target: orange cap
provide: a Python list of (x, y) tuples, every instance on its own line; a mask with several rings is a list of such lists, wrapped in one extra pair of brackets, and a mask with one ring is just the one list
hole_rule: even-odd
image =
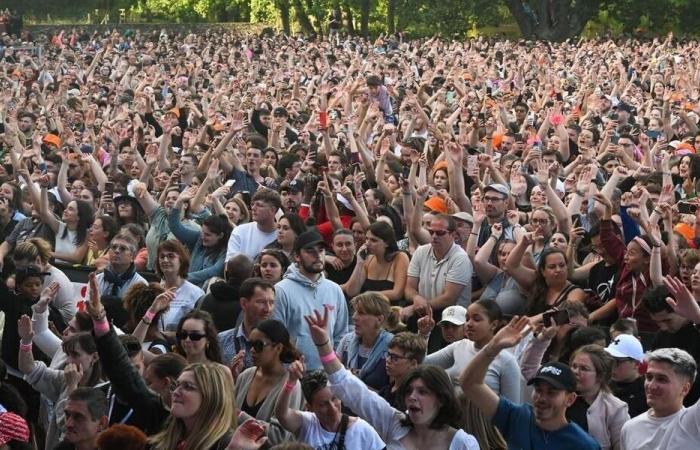
[(171, 113), (175, 115), (178, 119), (180, 116), (180, 112), (179, 108), (173, 108), (169, 110), (168, 109), (167, 113)]
[(441, 198), (437, 196), (434, 196), (424, 202), (424, 206), (428, 208), (432, 211), (436, 211), (445, 214), (448, 212), (447, 203)]
[(46, 134), (43, 139), (43, 143), (50, 145), (55, 145), (53, 146), (60, 147), (61, 145), (61, 140), (58, 135), (52, 134)]
[(690, 243), (694, 239), (695, 231), (693, 227), (688, 224), (684, 223), (679, 223), (674, 227), (674, 231), (680, 234)]

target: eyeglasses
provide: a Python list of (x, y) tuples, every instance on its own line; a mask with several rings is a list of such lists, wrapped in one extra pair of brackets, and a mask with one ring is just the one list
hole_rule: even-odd
[(196, 342), (206, 337), (206, 334), (198, 332), (193, 332), (181, 331), (176, 334), (176, 338), (181, 341), (187, 339), (188, 337), (190, 341)]
[(385, 357), (386, 360), (394, 362), (398, 362), (398, 361), (403, 359), (407, 360), (412, 358), (406, 356), (402, 356), (398, 354), (387, 351)]
[(177, 259), (178, 257), (179, 256), (175, 253), (160, 253), (162, 254), (158, 255), (158, 259), (173, 260)]
[(119, 253), (131, 251), (131, 248), (127, 246), (118, 244), (113, 244), (109, 247), (112, 252), (119, 252)]
[(171, 392), (173, 392), (179, 388), (180, 388), (185, 391), (191, 392), (195, 392), (199, 389), (198, 388), (195, 384), (187, 381), (183, 381), (181, 382), (176, 380), (171, 383), (170, 388)]
[(549, 219), (538, 219), (534, 218), (530, 220), (530, 223), (534, 225), (545, 225), (549, 224)]
[(257, 353), (261, 353), (264, 349), (265, 347), (270, 346), (275, 344), (271, 342), (265, 342), (261, 340), (252, 340), (254, 341), (250, 341), (251, 347)]
[(485, 196), (482, 198), (482, 202), (486, 202), (493, 203), (500, 201), (505, 200), (504, 198), (500, 198), (487, 196)]
[(450, 232), (450, 230), (436, 230), (428, 229), (429, 234), (432, 235), (443, 236)]

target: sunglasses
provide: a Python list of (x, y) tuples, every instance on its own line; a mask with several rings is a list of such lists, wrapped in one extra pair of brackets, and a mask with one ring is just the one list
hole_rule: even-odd
[(126, 252), (132, 250), (128, 247), (123, 245), (116, 244), (112, 244), (110, 247), (110, 250), (114, 252)]
[(271, 342), (265, 342), (261, 340), (252, 340), (254, 341), (250, 341), (251, 347), (257, 353), (259, 353), (263, 351), (265, 347), (270, 346), (275, 344)]
[(196, 342), (206, 337), (206, 335), (202, 333), (196, 332), (191, 332), (181, 331), (176, 334), (176, 338), (181, 341), (187, 339), (188, 337), (190, 341)]
[(449, 230), (434, 230), (428, 229), (429, 234), (432, 235), (443, 236), (450, 232)]

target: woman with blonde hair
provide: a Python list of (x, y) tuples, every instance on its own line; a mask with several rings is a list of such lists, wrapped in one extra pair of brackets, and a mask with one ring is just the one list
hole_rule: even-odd
[(481, 449), (500, 450), (508, 450), (507, 444), (500, 432), (468, 398), (461, 392), (456, 398), (462, 412), (460, 424), (462, 429), (467, 433), (475, 437), (478, 442)]
[(237, 413), (234, 395), (234, 385), (230, 372), (223, 365), (195, 363), (187, 366), (174, 384), (175, 388), (172, 395), (171, 415), (162, 431), (148, 439), (153, 450), (222, 450), (226, 448), (237, 425)]
[(345, 367), (357, 375), (359, 379), (373, 389), (378, 390), (383, 388), (390, 382), (386, 370), (386, 354), (388, 346), (394, 335), (385, 329), (393, 313), (386, 296), (380, 293), (370, 291), (354, 297), (351, 301), (353, 312), (352, 319), (354, 326), (354, 331), (343, 336), (337, 348), (338, 357)]

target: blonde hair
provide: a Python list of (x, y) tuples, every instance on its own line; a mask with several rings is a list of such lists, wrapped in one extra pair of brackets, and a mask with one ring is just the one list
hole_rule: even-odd
[(193, 373), (199, 391), (202, 397), (201, 403), (196, 415), (196, 420), (191, 432), (188, 436), (183, 420), (170, 416), (163, 430), (150, 438), (149, 442), (154, 450), (171, 450), (177, 447), (180, 442), (185, 440), (184, 450), (200, 450), (212, 448), (223, 436), (237, 428), (233, 378), (226, 367), (220, 364), (202, 363), (197, 363), (186, 366), (182, 373), (189, 371)]
[(476, 438), (481, 449), (507, 450), (508, 446), (505, 440), (501, 434), (495, 427), (473, 403), (461, 392), (457, 397), (457, 401), (463, 413), (459, 424), (462, 429)]
[(366, 314), (376, 316), (383, 316), (384, 320), (382, 327), (386, 327), (387, 321), (391, 320), (392, 313), (389, 300), (385, 295), (378, 292), (370, 291), (355, 296), (351, 301), (351, 305), (355, 311), (361, 314)]

